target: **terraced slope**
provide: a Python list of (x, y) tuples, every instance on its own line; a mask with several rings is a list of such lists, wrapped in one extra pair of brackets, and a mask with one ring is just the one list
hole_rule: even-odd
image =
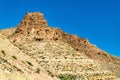
[[(24, 44), (24, 46), (19, 46), (23, 52), (24, 52), (30, 56), (31, 58), (35, 59), (38, 64), (43, 67), (46, 71), (48, 71), (51, 76), (57, 76), (59, 77), (69, 75), (68, 77), (69, 78), (69, 76), (73, 76), (76, 79), (80, 79), (78, 80), (84, 79), (91, 80), (104, 79), (108, 79), (112, 80), (117, 78), (109, 71), (104, 69), (98, 62), (93, 60), (89, 58), (85, 55), (84, 54), (74, 50), (69, 44), (63, 42), (57, 41), (39, 41), (41, 42), (36, 42)], [(71, 80), (73, 80), (72, 79), (68, 79)]]
[[(40, 66), (39, 65), (39, 64), (27, 55), (21, 52), (21, 50), (13, 45), (14, 44), (11, 44), (9, 40), (4, 37), (4, 36), (0, 34), (0, 80), (54, 80), (51, 77), (46, 74), (48, 73), (43, 71), (46, 71)], [(39, 68), (39, 73), (38, 71)]]

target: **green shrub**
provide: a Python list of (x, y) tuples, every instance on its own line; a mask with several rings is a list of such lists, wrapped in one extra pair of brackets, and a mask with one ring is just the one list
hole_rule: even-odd
[(31, 62), (27, 61), (26, 62), (31, 66), (33, 66), (33, 64)]
[(0, 61), (6, 63), (7, 63), (9, 62), (5, 59), (1, 57), (0, 56)]
[(17, 59), (17, 57), (13, 55), (12, 57), (15, 59)]
[(21, 72), (23, 71), (15, 66), (13, 66), (16, 70)]
[(62, 80), (77, 80), (77, 76), (69, 75), (61, 75), (58, 77)]
[(6, 55), (4, 50), (1, 50), (1, 53), (5, 56)]
[(36, 70), (36, 73), (39, 73), (40, 71), (40, 69), (38, 67)]

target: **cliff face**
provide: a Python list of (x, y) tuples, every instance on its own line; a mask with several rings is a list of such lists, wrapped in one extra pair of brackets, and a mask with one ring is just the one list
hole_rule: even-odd
[[(91, 45), (87, 38), (81, 38), (75, 35), (70, 35), (58, 28), (53, 28), (48, 26), (47, 22), (45, 19), (43, 14), (38, 12), (33, 12), (35, 13), (27, 13), (23, 19), (17, 27), (12, 29), (8, 29), (0, 31), (0, 34), (4, 35), (11, 45), (17, 48), (22, 53), (16, 52), (13, 56), (12, 48), (9, 52), (14, 59), (10, 60), (14, 62), (17, 55), (20, 59), (16, 59), (16, 60), (18, 64), (13, 64), (11, 67), (15, 66), (19, 64), (23, 64), (22, 65), (18, 67), (23, 71), (19, 73), (25, 74), (30, 75), (36, 77), (38, 76), (38, 78), (33, 78), (36, 80), (59, 80), (57, 79), (66, 80), (115, 80), (119, 80), (116, 76), (120, 77), (119, 76), (120, 64), (119, 66), (120, 59), (112, 56), (106, 52), (98, 48), (92, 44)], [(47, 79), (39, 79), (40, 76), (44, 76), (47, 76)], [(6, 60), (7, 58), (9, 63), (10, 58), (5, 57)], [(8, 47), (6, 46), (6, 49), (3, 51), (7, 51)], [(13, 67), (13, 74), (15, 70)], [(46, 73), (43, 75), (41, 75), (41, 73)], [(111, 66), (115, 64), (115, 67)], [(3, 41), (3, 45), (5, 45)], [(1, 50), (3, 53), (2, 49)], [(24, 57), (25, 59), (22, 58)], [(19, 61), (22, 60), (21, 62)]]

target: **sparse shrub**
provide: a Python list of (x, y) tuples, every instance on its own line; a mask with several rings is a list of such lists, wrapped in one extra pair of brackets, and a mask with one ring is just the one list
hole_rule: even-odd
[(17, 57), (13, 55), (12, 57), (15, 59), (17, 59)]
[(17, 47), (21, 50), (22, 50), (21, 45), (18, 45), (14, 43), (13, 45)]
[(39, 73), (40, 71), (40, 69), (38, 67), (36, 70), (36, 73)]
[(5, 63), (9, 62), (7, 60), (1, 57), (0, 56), (0, 61)]
[(38, 54), (42, 54), (44, 52), (39, 51)]
[(27, 31), (28, 35), (30, 34), (29, 30), (28, 33)]
[(52, 75), (52, 73), (48, 70), (46, 71), (49, 73), (47, 74)]
[(27, 61), (26, 62), (31, 66), (33, 66), (33, 64), (31, 62)]
[(5, 63), (9, 61), (5, 60), (7, 59), (3, 59), (3, 60)]
[(79, 51), (79, 49), (77, 48), (74, 49), (77, 51)]
[(77, 80), (77, 76), (69, 75), (59, 75), (58, 77), (62, 80)]
[(45, 57), (42, 57), (42, 59), (45, 59)]
[(67, 76), (60, 75), (59, 78), (62, 80), (68, 80), (67, 77)]
[(6, 55), (4, 50), (1, 50), (1, 53), (5, 56)]
[(18, 68), (16, 69), (21, 72), (22, 72), (22, 70)]
[(18, 70), (16, 71), (18, 71), (22, 72), (23, 71), (15, 66), (12, 66)]

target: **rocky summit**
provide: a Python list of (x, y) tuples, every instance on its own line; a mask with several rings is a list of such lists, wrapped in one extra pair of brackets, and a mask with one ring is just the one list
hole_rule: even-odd
[(120, 80), (120, 58), (118, 57), (113, 56), (103, 50), (100, 49), (96, 46), (90, 43), (88, 39), (86, 38), (82, 38), (75, 35), (69, 34), (63, 31), (59, 28), (55, 28), (48, 26), (48, 22), (45, 19), (43, 14), (39, 12), (35, 12), (31, 13), (27, 12), (23, 19), (16, 28), (5, 29), (0, 31), (0, 80)]

